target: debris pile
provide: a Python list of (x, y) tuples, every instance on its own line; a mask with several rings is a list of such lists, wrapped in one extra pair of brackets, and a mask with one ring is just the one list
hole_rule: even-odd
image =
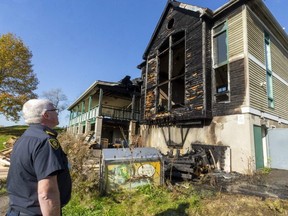
[(4, 149), (0, 151), (0, 165), (4, 166), (5, 167), (10, 166), (10, 155), (12, 151), (13, 146), (16, 141), (18, 138), (19, 137), (11, 136), (8, 141), (3, 143)]
[[(163, 157), (164, 161), (164, 165), (165, 175), (167, 179), (195, 180), (204, 175), (212, 171), (219, 170), (223, 170), (223, 165), (225, 159), (223, 155), (225, 154), (226, 148), (225, 146), (217, 146), (209, 145), (193, 144), (192, 149), (182, 156), (180, 153), (180, 148), (175, 148), (169, 152)], [(175, 149), (177, 150), (175, 154)]]

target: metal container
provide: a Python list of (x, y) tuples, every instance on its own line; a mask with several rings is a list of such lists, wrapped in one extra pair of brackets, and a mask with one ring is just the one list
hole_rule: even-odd
[(157, 149), (153, 148), (135, 148), (130, 150), (129, 148), (121, 148), (117, 149), (102, 149), (102, 157), (100, 169), (100, 192), (108, 192), (120, 190), (126, 190), (133, 189), (139, 186), (148, 185), (146, 184), (161, 185), (163, 182), (164, 176), (162, 155)]

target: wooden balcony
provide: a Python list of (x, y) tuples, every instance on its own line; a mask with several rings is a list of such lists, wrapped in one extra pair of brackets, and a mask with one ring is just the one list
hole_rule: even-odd
[(105, 118), (107, 118), (119, 120), (123, 120), (127, 121), (134, 120), (139, 121), (140, 117), (140, 115), (139, 111), (134, 111), (132, 114), (132, 111), (127, 109), (123, 109), (114, 107), (103, 106), (101, 110), (101, 112), (98, 106), (89, 111), (81, 114), (75, 117), (70, 119), (70, 124), (68, 125), (73, 125), (84, 122), (86, 121), (95, 119), (98, 116), (102, 116)]

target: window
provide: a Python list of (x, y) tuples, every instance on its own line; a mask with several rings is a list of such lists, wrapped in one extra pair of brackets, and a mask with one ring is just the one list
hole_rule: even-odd
[(216, 102), (230, 101), (229, 100), (229, 74), (228, 55), (227, 30), (227, 26), (226, 22), (216, 26), (213, 30), (213, 51), (214, 68), (215, 92)]
[(273, 83), (272, 72), (271, 55), (270, 42), (270, 38), (269, 34), (265, 33), (264, 42), (265, 46), (265, 50), (266, 68), (266, 73), (267, 89), (268, 105), (270, 108), (274, 108), (273, 90)]
[(225, 66), (222, 66), (218, 68), (217, 69), (215, 74), (216, 88), (216, 93), (220, 93), (227, 92), (228, 90), (228, 86), (227, 79), (228, 81), (227, 65), (223, 65)]
[(223, 23), (215, 28), (214, 31), (214, 41), (213, 39), (214, 47), (214, 64), (219, 65), (227, 63), (227, 36), (226, 27), (226, 23)]
[(174, 23), (174, 18), (173, 18), (170, 20), (169, 21), (167, 25), (167, 29), (171, 29), (173, 27)]
[(185, 83), (184, 81), (185, 65), (185, 33), (183, 30), (168, 37), (161, 45), (158, 50), (158, 73), (157, 102), (158, 112), (162, 112), (169, 111), (173, 108), (180, 107), (184, 105), (184, 101), (185, 91), (184, 87)]

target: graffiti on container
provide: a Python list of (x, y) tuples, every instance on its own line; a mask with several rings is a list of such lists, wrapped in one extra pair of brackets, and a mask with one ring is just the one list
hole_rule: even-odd
[(118, 164), (111, 164), (107, 166), (107, 182), (108, 190), (126, 189), (135, 188), (139, 186), (145, 185), (148, 184), (160, 185), (160, 162), (152, 162), (150, 161), (146, 163), (140, 163)]

